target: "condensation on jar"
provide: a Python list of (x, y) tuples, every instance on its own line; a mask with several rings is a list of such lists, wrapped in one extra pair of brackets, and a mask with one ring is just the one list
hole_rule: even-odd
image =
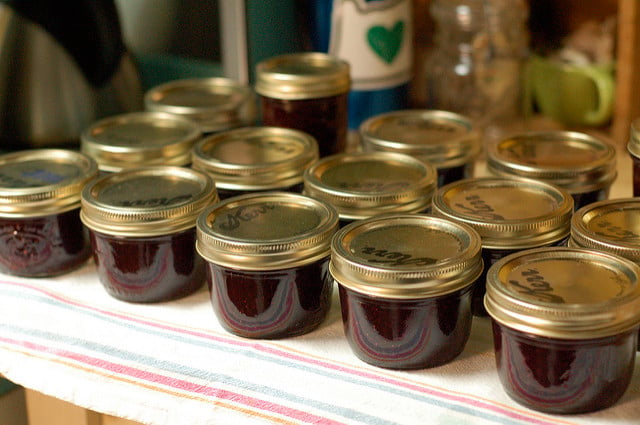
[(233, 79), (215, 77), (213, 78), (193, 78), (174, 80), (152, 87), (144, 96), (145, 109), (154, 112), (164, 112), (187, 118), (197, 123), (204, 134), (210, 134), (246, 126), (252, 126), (256, 124), (257, 112), (257, 101), (255, 93), (251, 87)]
[(640, 197), (640, 118), (636, 118), (631, 124), (630, 137), (627, 148), (632, 161), (633, 197)]
[(437, 173), (433, 166), (405, 154), (386, 152), (354, 152), (333, 155), (320, 159), (304, 172), (304, 193), (308, 195), (325, 201), (334, 206), (339, 213), (341, 225), (384, 213), (417, 213), (430, 211), (432, 198), (437, 186)]
[(82, 203), (81, 218), (90, 231), (93, 254), (100, 282), (111, 296), (124, 301), (139, 303), (152, 303), (184, 297), (198, 290), (205, 282), (205, 264), (195, 251), (197, 215), (218, 199), (213, 181), (204, 173), (184, 167), (164, 166), (139, 168), (106, 175), (88, 184), (82, 192)]
[(328, 269), (331, 239), (338, 226), (338, 215), (330, 205), (300, 194), (281, 192), (270, 192), (232, 197), (207, 209), (199, 216), (197, 224), (197, 251), (207, 262), (207, 277), (213, 309), (220, 325), (230, 333), (249, 338), (271, 339), (292, 337), (310, 332), (323, 322), (331, 306), (333, 284)]
[(404, 153), (413, 156), (429, 163), (436, 167), (438, 174), (438, 187), (458, 180), (473, 177), (475, 161), (481, 150), (481, 138), (480, 133), (474, 126), (470, 119), (462, 115), (447, 111), (429, 110), (400, 110), (377, 115), (364, 122), (360, 127), (359, 131), (364, 151), (386, 151)]
[(41, 277), (65, 274), (84, 264), (91, 254), (88, 232), (80, 220), (80, 201), (82, 188), (97, 175), (98, 169), (94, 160), (86, 155), (73, 151), (61, 149), (35, 149), (4, 154), (0, 156), (0, 272), (20, 276)]
[(491, 265), (508, 254), (522, 250), (546, 246), (565, 245), (570, 233), (573, 202), (571, 195), (563, 189), (541, 181), (520, 178), (485, 177), (462, 180), (446, 185), (437, 191), (433, 199), (433, 214), (472, 226), (480, 235), (482, 240), (482, 254), (484, 262), (484, 272), (474, 286), (472, 310), (475, 316), (487, 316), (483, 303), (486, 273)]
[(316, 52), (306, 52), (282, 55), (266, 59), (256, 65), (255, 90), (259, 95), (261, 107), (261, 121), (263, 125), (298, 129), (311, 135), (317, 140), (321, 157), (346, 151), (347, 146), (348, 126), (348, 96), (351, 84), (350, 75), (350, 68), (347, 62), (328, 54)]
[(415, 214), (375, 217), (350, 224), (339, 231), (333, 239), (330, 272), (338, 285), (344, 331), (352, 352), (364, 362), (380, 367), (392, 369), (418, 369), (438, 366), (451, 361), (463, 351), (470, 334), (472, 315), (470, 308), (473, 283), (482, 272), (481, 241), (479, 235), (468, 226), (428, 215)]
[(554, 247), (524, 251), (507, 256), (492, 266), (487, 277), (486, 307), (492, 319), (496, 363), (499, 377), (505, 392), (518, 403), (535, 410), (560, 414), (578, 414), (603, 409), (616, 403), (628, 388), (633, 373), (640, 320), (640, 266), (621, 257), (604, 252), (579, 248)]
[(303, 172), (319, 158), (317, 141), (308, 134), (297, 130), (277, 127), (246, 127), (220, 133), (206, 137), (194, 146), (192, 154), (193, 168), (206, 172), (214, 181), (221, 199), (254, 192), (281, 191), (303, 192)]
[(487, 153), (487, 169), (494, 174), (501, 176), (517, 176), (541, 180), (561, 187), (568, 191), (574, 199), (574, 206), (576, 210), (590, 203), (607, 199), (610, 188), (617, 176), (615, 147), (610, 143), (602, 139), (578, 132), (558, 131), (548, 131), (544, 132), (530, 132), (512, 136), (490, 147)]
[(81, 151), (95, 159), (102, 174), (113, 173), (129, 169), (146, 166), (189, 166), (191, 162), (191, 152), (194, 144), (202, 137), (202, 133), (198, 125), (190, 120), (166, 113), (156, 112), (132, 112), (112, 116), (99, 120), (83, 131), (80, 144)]

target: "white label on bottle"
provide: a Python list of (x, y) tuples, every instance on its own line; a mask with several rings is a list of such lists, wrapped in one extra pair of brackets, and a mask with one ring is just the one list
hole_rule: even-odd
[(333, 7), (329, 53), (349, 62), (351, 68), (352, 90), (372, 90), (388, 88), (405, 83), (411, 78), (411, 68), (413, 55), (412, 44), (413, 25), (411, 20), (412, 0), (396, 0), (367, 2), (363, 0), (334, 0)]

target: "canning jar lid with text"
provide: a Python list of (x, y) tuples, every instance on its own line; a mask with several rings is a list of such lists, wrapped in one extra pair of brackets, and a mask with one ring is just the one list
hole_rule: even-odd
[(214, 180), (217, 186), (222, 189), (244, 191), (278, 189), (302, 183), (304, 170), (318, 159), (318, 146), (315, 138), (304, 132), (292, 129), (276, 127), (245, 127), (220, 133), (206, 137), (196, 144), (193, 149), (192, 166), (209, 174)]
[(494, 249), (521, 249), (554, 243), (569, 236), (573, 206), (573, 199), (567, 191), (553, 185), (536, 180), (520, 178), (483, 177), (462, 180), (446, 185), (437, 191), (433, 199), (433, 213), (468, 225), (475, 229), (482, 238), (484, 247)]
[(560, 186), (573, 194), (593, 191), (611, 185), (617, 176), (616, 161), (616, 152), (614, 146), (606, 141), (584, 133), (565, 131), (543, 131), (524, 133), (507, 138), (492, 146), (487, 153), (487, 169), (500, 176), (517, 176), (538, 179)]
[(211, 78), (194, 78), (175, 80), (153, 87), (144, 96), (145, 107), (148, 111), (165, 112), (191, 119), (199, 125), (204, 133), (217, 132), (244, 126), (255, 125), (256, 115), (256, 101), (255, 94), (250, 86), (231, 79), (216, 77)]
[(202, 133), (199, 127), (195, 122), (175, 115), (159, 112), (132, 112), (112, 116), (100, 120), (94, 123), (81, 134), (81, 151), (94, 158), (98, 164), (100, 170), (107, 172), (117, 172), (130, 168), (160, 165), (186, 166), (191, 163), (191, 151), (195, 142), (201, 138)]
[(322, 98), (347, 93), (350, 89), (351, 82), (350, 77), (350, 68), (347, 62), (331, 55), (318, 52), (304, 52), (276, 56), (265, 60), (257, 64), (255, 90), (259, 94), (270, 98), (292, 100)]
[(370, 118), (361, 124), (359, 131), (363, 146), (365, 150), (388, 151), (409, 154), (429, 162), (439, 168), (449, 168), (474, 160), (481, 150), (481, 138), (480, 133), (469, 118), (453, 112), (434, 110), (422, 110), (416, 109), (387, 112)]
[(543, 337), (576, 340), (601, 338), (618, 334), (640, 325), (640, 266), (624, 258), (604, 252), (579, 248), (553, 247), (520, 251), (502, 258), (490, 268), (487, 276), (486, 309), (491, 317), (502, 324), (519, 331)]
[(386, 152), (353, 152), (333, 155), (320, 159), (304, 172), (304, 192), (309, 195), (328, 202), (338, 210), (341, 219), (354, 220), (366, 218), (376, 214), (389, 213), (421, 212), (430, 208), (437, 183), (437, 174), (434, 167), (422, 161), (405, 154)]
[(133, 237), (142, 237), (166, 235), (175, 233), (195, 227), (198, 214), (208, 206), (218, 200), (217, 192), (211, 178), (203, 172), (184, 167), (166, 166), (156, 166), (128, 170), (104, 176), (89, 183), (82, 192), (81, 218), (85, 225), (92, 230), (109, 235)]
[(300, 194), (284, 192), (268, 192), (236, 196), (209, 207), (198, 217), (196, 248), (200, 255), (209, 262), (236, 269), (257, 271), (286, 269), (309, 264), (329, 256), (331, 239), (338, 226), (338, 217), (334, 208), (324, 202)]
[(339, 283), (354, 291), (376, 297), (395, 299), (417, 299), (445, 295), (470, 286), (482, 272), (481, 241), (479, 235), (469, 226), (444, 219), (422, 214), (400, 214), (374, 217), (349, 224), (336, 233), (333, 239), (330, 272)]
[(640, 198), (622, 198), (596, 202), (583, 207), (574, 213), (572, 221), (571, 237), (569, 241), (570, 246), (589, 248), (613, 253), (640, 264)]
[(8, 153), (0, 155), (0, 217), (25, 218), (42, 216), (61, 213), (80, 207), (80, 195), (83, 187), (97, 175), (98, 170), (96, 162), (90, 157), (78, 152), (62, 149), (34, 149)]

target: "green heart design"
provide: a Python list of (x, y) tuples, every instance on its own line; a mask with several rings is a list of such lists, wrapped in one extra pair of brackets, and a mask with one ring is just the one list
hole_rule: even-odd
[(391, 64), (400, 50), (403, 41), (404, 23), (403, 21), (398, 21), (391, 30), (389, 30), (382, 26), (372, 26), (367, 32), (367, 41), (375, 53), (387, 63)]

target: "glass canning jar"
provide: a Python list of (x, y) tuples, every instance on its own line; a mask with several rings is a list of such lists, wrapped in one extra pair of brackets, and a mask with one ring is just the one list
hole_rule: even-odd
[(633, 194), (634, 198), (640, 196), (640, 118), (636, 118), (631, 125), (631, 130), (630, 139), (627, 145), (628, 151), (631, 157), (632, 161)]

